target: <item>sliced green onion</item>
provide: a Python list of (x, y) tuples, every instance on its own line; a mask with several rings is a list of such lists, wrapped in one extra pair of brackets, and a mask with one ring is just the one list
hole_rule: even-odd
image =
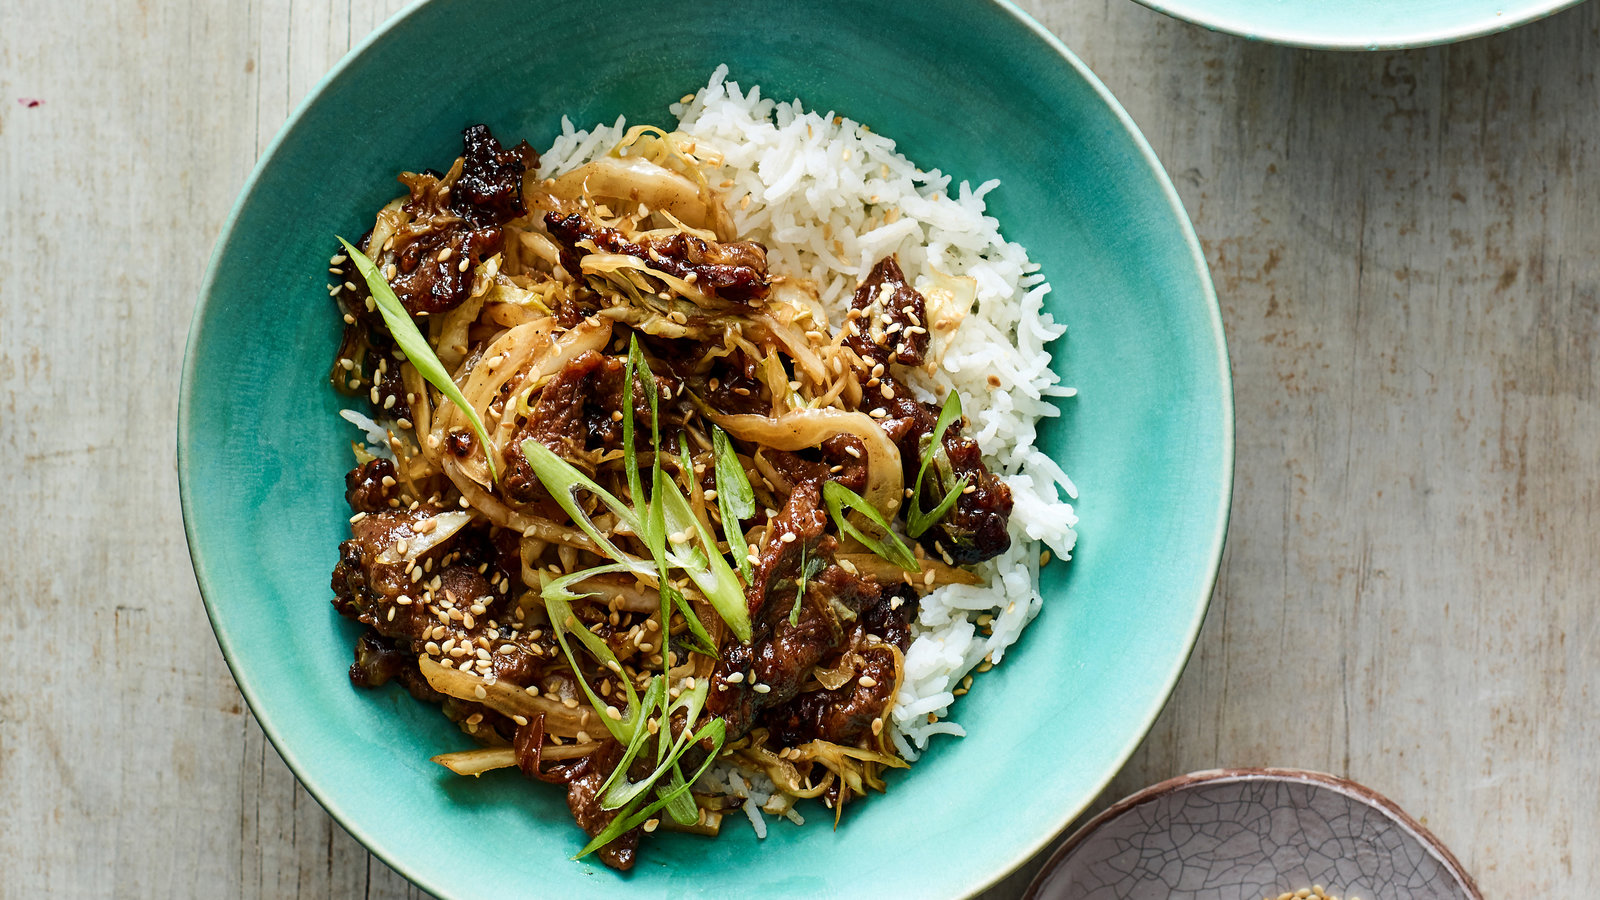
[(952, 389), (947, 396), (931, 434), (922, 438), (921, 461), (907, 513), (907, 532), (912, 539), (919, 537), (948, 512), (970, 480), (968, 476), (964, 476), (953, 485), (940, 502), (930, 511), (924, 512), (921, 508), (921, 497), (923, 482), (930, 464), (936, 456), (943, 458), (943, 435), (950, 425), (962, 418), (962, 406), (957, 392)]
[(466, 414), (483, 450), (492, 480), (499, 481), (485, 428), (476, 410), (470, 406), (382, 274), (367, 256), (343, 238), (337, 237), (366, 283), (377, 308), (397, 345), (421, 375)]
[(625, 746), (630, 745), (637, 730), (644, 727), (648, 712), (640, 703), (629, 678), (617, 677), (627, 693), (629, 708), (621, 720), (614, 720), (607, 712), (608, 704), (595, 694), (584, 677), (576, 656), (567, 639), (568, 632), (578, 639), (592, 655), (616, 676), (622, 675), (621, 664), (603, 640), (578, 625), (570, 607), (571, 601), (594, 593), (576, 594), (567, 589), (572, 585), (591, 576), (631, 570), (627, 564), (617, 563), (596, 567), (550, 580), (544, 584), (541, 593), (552, 631), (572, 668), (576, 679), (602, 722), (617, 741)]
[(754, 515), (755, 509), (753, 489), (728, 436), (721, 428), (713, 425), (712, 432), (715, 461), (715, 482), (723, 530), (741, 577), (748, 583), (752, 575), (752, 566), (748, 558), (748, 546), (744, 538), (742, 521)]
[(682, 781), (661, 794), (657, 800), (642, 809), (632, 812), (625, 808), (573, 858), (579, 859), (606, 845), (619, 836), (643, 823), (655, 813), (678, 798), (687, 794), (690, 788), (712, 765), (720, 752), (726, 737), (726, 725), (723, 719), (717, 717), (694, 734), (693, 739), (675, 752), (674, 764), (694, 744), (708, 739), (712, 741), (713, 748), (693, 777)]
[(789, 624), (793, 626), (797, 625), (802, 604), (809, 580), (820, 572), (824, 566), (824, 560), (820, 557), (809, 557), (804, 544), (802, 542), (796, 597), (789, 618)]
[[(625, 411), (623, 422), (623, 440), (627, 455), (627, 478), (636, 507), (643, 510), (640, 525), (636, 532), (650, 551), (660, 577), (660, 619), (664, 629), (668, 626), (672, 609), (682, 612), (690, 634), (683, 640), (688, 650), (715, 657), (718, 653), (715, 644), (683, 594), (671, 584), (666, 575), (669, 571), (666, 555), (666, 527), (662, 485), (665, 475), (660, 463), (658, 401), (654, 376), (643, 357), (636, 335), (632, 335), (624, 375), (623, 404)], [(636, 458), (633, 416), (633, 383), (636, 372), (650, 395), (652, 448), (655, 458), (652, 473), (651, 499), (644, 499)], [(663, 671), (667, 668), (666, 655), (663, 651)]]
[(671, 533), (681, 534), (689, 528), (705, 549), (703, 554), (690, 545), (673, 545), (667, 559), (675, 566), (684, 570), (742, 643), (751, 638), (752, 628), (741, 583), (717, 547), (715, 540), (692, 511), (674, 480), (663, 478), (661, 482), (661, 499), (667, 527)]
[[(634, 727), (631, 739), (621, 760), (596, 793), (602, 796), (608, 796), (608, 791), (620, 776), (626, 782), (625, 774), (635, 758), (642, 749), (649, 735), (649, 727)], [(639, 701), (639, 708), (646, 717), (655, 709), (661, 698), (667, 694), (665, 675), (657, 675), (652, 678), (644, 695)], [(648, 717), (641, 721), (648, 725)]]
[(657, 572), (649, 564), (631, 557), (621, 551), (595, 526), (589, 516), (577, 503), (575, 491), (580, 488), (591, 492), (636, 534), (640, 533), (642, 525), (635, 511), (539, 441), (529, 438), (520, 445), (525, 458), (544, 487), (578, 527), (608, 556), (634, 573), (655, 576)]
[[(854, 538), (876, 555), (909, 572), (920, 572), (920, 566), (909, 548), (892, 530), (882, 514), (858, 494), (836, 481), (828, 481), (823, 485), (822, 495), (829, 512), (840, 531)], [(888, 544), (867, 534), (848, 521), (847, 511), (857, 512), (883, 531)]]
[[(616, 809), (625, 805), (636, 797), (645, 793), (675, 766), (682, 753), (681, 745), (688, 741), (697, 716), (697, 711), (695, 716), (686, 716), (684, 728), (677, 740), (672, 742), (672, 752), (662, 759), (655, 770), (639, 782), (627, 784), (626, 779), (607, 792), (605, 784), (601, 787), (602, 808), (608, 810)], [(671, 706), (663, 717), (661, 728), (657, 736), (659, 746), (667, 745), (670, 734), (670, 715), (676, 709), (685, 706), (681, 698)], [(697, 687), (702, 699), (708, 684), (702, 681)], [(623, 771), (627, 766), (619, 765), (618, 771)], [(664, 683), (664, 676), (655, 676), (659, 680)], [(608, 779), (607, 786), (612, 782)]]

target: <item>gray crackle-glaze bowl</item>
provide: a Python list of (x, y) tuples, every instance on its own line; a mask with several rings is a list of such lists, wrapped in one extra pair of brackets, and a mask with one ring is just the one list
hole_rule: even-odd
[[(1149, 729), (1190, 653), (1217, 573), (1229, 505), (1233, 459), (1231, 383), (1220, 315), (1200, 248), (1174, 189), (1145, 140), (1100, 82), (1048, 32), (1004, 2), (833, 0), (794, 2), (427, 0), (408, 8), (369, 37), (312, 92), (259, 162), (218, 242), (192, 324), (179, 407), (179, 479), (191, 557), (221, 649), (264, 732), (312, 795), (365, 846), (429, 892), (446, 897), (881, 897), (950, 898), (974, 894), (1038, 851), (1102, 790)], [(807, 828), (781, 824), (763, 841), (735, 826), (716, 839), (658, 834), (626, 875), (571, 856), (583, 845), (560, 792), (507, 771), (460, 779), (428, 761), (432, 754), (471, 746), (459, 729), (397, 688), (353, 690), (346, 675), (357, 630), (330, 607), (329, 573), (348, 530), (341, 492), (353, 433), (326, 378), (341, 327), (324, 285), (335, 234), (357, 236), (398, 189), (396, 172), (449, 162), (459, 151), (462, 127), (485, 122), (503, 139), (548, 147), (566, 115), (574, 122), (670, 122), (667, 105), (700, 87), (722, 62), (736, 81), (867, 123), (917, 163), (974, 182), (999, 178), (989, 210), (1055, 285), (1046, 309), (1071, 328), (1053, 362), (1077, 394), (1041, 427), (1039, 442), (1080, 485), (1081, 540), (1070, 564), (1052, 563), (1043, 573), (1044, 610), (1000, 666), (981, 677), (954, 713), (970, 736), (940, 741), (885, 794), (852, 806), (836, 832), (819, 806)]]
[(1025, 894), (1025, 900), (1258, 900), (1320, 884), (1328, 894), (1352, 900), (1483, 900), (1472, 880), (1446, 848), (1421, 825), (1386, 798), (1359, 784), (1321, 773), (1283, 769), (1234, 769), (1197, 772), (1155, 785), (1122, 800), (1089, 822), (1061, 846)]

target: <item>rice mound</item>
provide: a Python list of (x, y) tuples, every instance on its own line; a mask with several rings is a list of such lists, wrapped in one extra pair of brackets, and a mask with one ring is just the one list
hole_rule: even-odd
[[(973, 308), (946, 344), (941, 371), (931, 378), (910, 372), (909, 385), (928, 401), (939, 386), (959, 391), (970, 428), (990, 468), (1008, 483), (1014, 499), (1008, 551), (976, 568), (984, 584), (941, 586), (923, 599), (889, 729), (903, 757), (914, 761), (934, 734), (965, 735), (963, 727), (948, 718), (962, 679), (985, 660), (997, 664), (1040, 609), (1040, 543), (1066, 561), (1075, 545), (1077, 516), (1061, 494), (1075, 500), (1076, 488), (1056, 463), (1034, 446), (1038, 419), (1059, 414), (1049, 398), (1074, 395), (1051, 370), (1047, 344), (1067, 330), (1041, 309), (1049, 287), (1021, 246), (1004, 240), (995, 219), (985, 214), (985, 197), (999, 181), (955, 185), (937, 169), (923, 171), (895, 150), (895, 142), (847, 118), (805, 110), (798, 99), (784, 104), (762, 97), (758, 85), (743, 91), (719, 65), (704, 88), (669, 108), (701, 158), (721, 154), (721, 187), (740, 236), (766, 244), (772, 274), (811, 280), (831, 323), (843, 322), (856, 286), (878, 260), (893, 253), (913, 285), (924, 291), (934, 272), (974, 278), (978, 290)], [(625, 120), (580, 131), (563, 116), (562, 131), (542, 158), (539, 177), (555, 177), (603, 155), (625, 135)], [(754, 808), (765, 800), (765, 776), (724, 770), (707, 774), (731, 793), (756, 798), (744, 805), (759, 834), (766, 830)]]

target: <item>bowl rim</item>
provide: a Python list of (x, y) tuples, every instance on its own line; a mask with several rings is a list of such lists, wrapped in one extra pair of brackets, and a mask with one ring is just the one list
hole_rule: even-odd
[[(993, 886), (1049, 845), (1106, 787), (1145, 738), (1168, 701), (1194, 649), (1216, 585), (1231, 514), (1236, 443), (1233, 377), (1219, 301), (1195, 228), (1172, 181), (1146, 137), (1100, 79), (1056, 35), (1009, 0), (983, 0), (990, 7), (1032, 33), (1060, 58), (1091, 90), (1122, 127), (1174, 216), (1199, 285), (1218, 369), (1216, 376), (1221, 390), (1221, 469), (1216, 500), (1216, 528), (1206, 541), (1204, 584), (1183, 634), (1183, 648), (1159, 682), (1163, 688), (1110, 766), (1075, 808), (1064, 808), (1037, 837), (996, 862), (988, 874), (956, 888), (950, 897), (972, 897)], [(302, 787), (362, 847), (419, 888), (441, 899), (462, 896), (454, 886), (433, 883), (372, 839), (360, 823), (326, 797), (308, 764), (284, 744), (273, 715), (262, 707), (248, 679), (241, 678), (234, 641), (220, 622), (212, 598), (214, 592), (207, 555), (194, 527), (194, 498), (189, 486), (192, 476), (186, 438), (190, 433), (193, 395), (205, 312), (219, 272), (222, 253), (250, 196), (283, 142), (329, 86), (372, 47), (425, 6), (443, 0), (413, 0), (359, 41), (314, 84), (289, 115), (255, 162), (220, 229), (199, 288), (188, 331), (180, 378), (176, 446), (180, 503), (187, 547), (205, 611), (229, 671), (262, 732)]]
[(1458, 883), (1472, 900), (1484, 900), (1475, 881), (1449, 849), (1424, 826), (1387, 797), (1366, 786), (1342, 777), (1313, 770), (1272, 767), (1244, 767), (1201, 770), (1175, 777), (1140, 790), (1118, 801), (1094, 817), (1062, 843), (1030, 883), (1021, 900), (1040, 900), (1039, 894), (1044, 884), (1075, 850), (1104, 825), (1136, 807), (1190, 789), (1209, 784), (1254, 781), (1276, 781), (1297, 782), (1330, 789), (1377, 809), (1403, 828), (1411, 832)]
[(1356, 36), (1319, 36), (1298, 31), (1291, 27), (1260, 28), (1258, 23), (1248, 22), (1236, 16), (1212, 17), (1184, 6), (1184, 11), (1177, 11), (1180, 3), (1169, 0), (1135, 0), (1145, 7), (1173, 18), (1217, 32), (1234, 35), (1252, 41), (1315, 50), (1340, 51), (1378, 51), (1412, 49), (1444, 45), (1497, 34), (1540, 20), (1580, 4), (1586, 0), (1538, 0), (1528, 8), (1509, 17), (1474, 24), (1464, 23), (1458, 26), (1441, 28), (1411, 36), (1378, 40)]

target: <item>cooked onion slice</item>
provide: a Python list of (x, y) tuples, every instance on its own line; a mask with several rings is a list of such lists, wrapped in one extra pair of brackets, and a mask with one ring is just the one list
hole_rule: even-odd
[(458, 699), (480, 703), (504, 715), (530, 719), (541, 714), (545, 716), (545, 733), (574, 738), (579, 732), (599, 733), (601, 724), (593, 710), (583, 705), (571, 710), (561, 703), (544, 697), (534, 697), (518, 686), (501, 681), (492, 682), (472, 673), (442, 666), (430, 657), (422, 656), (418, 660), (420, 670), (433, 689)]
[(842, 433), (854, 435), (862, 441), (867, 453), (868, 477), (864, 498), (888, 518), (893, 518), (903, 499), (904, 480), (899, 450), (872, 418), (863, 413), (827, 408), (797, 410), (775, 417), (746, 414), (723, 415), (708, 411), (706, 416), (735, 438), (780, 450), (795, 451), (817, 447), (830, 437)]

